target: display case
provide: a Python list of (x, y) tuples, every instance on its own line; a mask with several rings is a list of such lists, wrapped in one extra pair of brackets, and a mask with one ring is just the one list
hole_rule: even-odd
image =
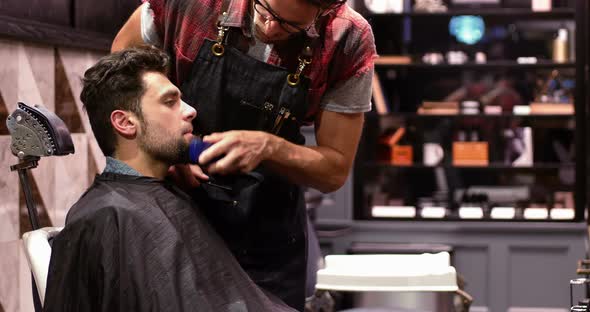
[[(354, 218), (358, 220), (388, 219), (407, 220), (451, 220), (572, 222), (583, 220), (586, 198), (586, 49), (588, 4), (585, 0), (552, 1), (550, 7), (534, 7), (531, 1), (506, 0), (490, 1), (382, 1), (392, 4), (389, 8), (375, 7), (375, 1), (365, 0), (358, 9), (372, 25), (379, 57), (376, 61), (373, 85), (373, 110), (367, 117), (354, 172)], [(420, 6), (428, 2), (432, 7)]]

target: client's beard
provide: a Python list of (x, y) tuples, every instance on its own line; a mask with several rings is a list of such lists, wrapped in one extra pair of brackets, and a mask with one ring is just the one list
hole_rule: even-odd
[(172, 165), (189, 162), (189, 145), (182, 136), (178, 137), (162, 129), (148, 125), (147, 121), (142, 123), (142, 130), (143, 134), (138, 139), (138, 144), (140, 148), (154, 159), (165, 163), (169, 165)]

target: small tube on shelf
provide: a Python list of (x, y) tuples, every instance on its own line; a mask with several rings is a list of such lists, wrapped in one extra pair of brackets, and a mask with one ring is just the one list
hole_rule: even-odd
[(421, 216), (422, 218), (433, 219), (441, 219), (445, 218), (446, 214), (446, 209), (445, 207), (435, 206), (426, 206), (421, 209)]
[(371, 212), (372, 217), (383, 218), (416, 218), (416, 208), (413, 206), (373, 206)]
[(472, 206), (464, 206), (459, 208), (459, 217), (462, 219), (482, 219), (483, 217), (483, 211), (482, 207)]
[(514, 207), (493, 207), (491, 211), (490, 215), (492, 219), (503, 219), (505, 220), (514, 219), (516, 214), (516, 211)]

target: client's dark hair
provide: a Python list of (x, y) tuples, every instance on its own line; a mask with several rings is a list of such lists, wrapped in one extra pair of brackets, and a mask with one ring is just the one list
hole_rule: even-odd
[(140, 100), (145, 91), (142, 78), (143, 73), (153, 71), (167, 74), (169, 62), (169, 58), (163, 51), (151, 46), (143, 46), (134, 48), (130, 48), (110, 54), (102, 58), (93, 66), (86, 71), (82, 80), (83, 88), (80, 97), (88, 114), (91, 126), (99, 146), (105, 156), (112, 156), (116, 146), (116, 136), (110, 121), (111, 112), (118, 109), (134, 112), (141, 120), (142, 116)]

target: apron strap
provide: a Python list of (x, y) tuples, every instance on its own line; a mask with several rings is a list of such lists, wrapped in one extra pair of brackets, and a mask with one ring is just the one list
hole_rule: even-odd
[(225, 32), (229, 30), (229, 27), (224, 26), (226, 21), (229, 16), (228, 8), (232, 0), (223, 0), (221, 10), (222, 14), (218, 17), (216, 21), (215, 26), (218, 30), (217, 38), (216, 39), (216, 43), (212, 46), (211, 51), (215, 56), (220, 57), (224, 54), (225, 48), (223, 43), (225, 36)]
[(212, 46), (211, 50), (214, 55), (220, 57), (224, 54), (225, 48), (223, 42), (225, 38), (225, 34), (229, 29), (230, 27), (224, 26), (229, 16), (228, 9), (232, 0), (223, 0), (221, 10), (222, 14), (218, 17), (216, 21), (215, 26), (218, 30), (217, 38), (216, 39), (216, 43)]
[[(304, 40), (303, 48), (298, 57), (298, 65), (294, 73), (287, 75), (287, 83), (291, 86), (297, 86), (300, 81), (300, 77), (306, 67), (312, 63), (312, 54), (313, 56), (312, 46), (318, 41), (317, 38), (310, 38), (306, 36)], [(218, 18), (215, 26), (218, 30), (216, 41), (211, 50), (213, 54), (219, 57), (223, 56), (225, 49), (223, 42), (225, 38), (225, 34), (229, 29), (229, 27), (224, 26), (229, 14), (228, 9), (232, 0), (223, 0), (221, 10), (222, 14)]]
[(215, 26), (219, 26), (221, 22), (222, 25), (225, 22), (229, 15), (228, 9), (232, 0), (223, 0), (222, 3), (221, 11), (222, 13), (218, 18)]

